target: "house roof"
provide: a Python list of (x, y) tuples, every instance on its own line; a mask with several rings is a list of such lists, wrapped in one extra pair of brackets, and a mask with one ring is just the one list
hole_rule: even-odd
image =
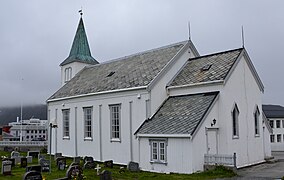
[(90, 64), (98, 64), (98, 62), (91, 56), (91, 52), (89, 46), (87, 38), (82, 17), (81, 17), (79, 22), (75, 36), (73, 42), (71, 50), (69, 56), (59, 65), (61, 66), (74, 62), (80, 62)]
[(163, 104), (157, 112), (149, 119), (144, 122), (136, 132), (135, 134), (187, 134), (192, 135), (197, 127), (200, 123), (217, 96), (219, 92), (212, 92), (210, 93), (206, 93), (189, 95), (177, 96), (169, 97)]
[(243, 48), (239, 48), (241, 49), (236, 49), (228, 51), (202, 56), (195, 58), (189, 59), (185, 65), (173, 80), (169, 84), (169, 86), (177, 86), (188, 85), (198, 83), (214, 81), (221, 80), (225, 80), (226, 76), (243, 50)]
[(86, 95), (92, 93), (122, 89), (140, 87), (149, 85), (149, 84), (179, 51), (185, 46), (188, 41), (182, 41), (184, 42), (177, 43), (167, 46), (147, 51), (129, 56), (114, 60), (99, 64), (86, 67), (67, 83), (62, 87), (54, 94), (48, 100), (81, 95)]
[(262, 105), (262, 109), (265, 114), (266, 117), (269, 118), (284, 118), (284, 107), (283, 107), (279, 105)]

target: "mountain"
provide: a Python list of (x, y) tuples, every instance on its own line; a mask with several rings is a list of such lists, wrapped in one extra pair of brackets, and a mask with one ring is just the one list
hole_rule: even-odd
[[(47, 106), (43, 104), (39, 104), (41, 105), (26, 105), (22, 107), (22, 114), (23, 120), (27, 120), (33, 117), (34, 118), (38, 118), (42, 120), (47, 120)], [(17, 119), (18, 116), (20, 120), (21, 118), (21, 110), (20, 106), (16, 106), (18, 107), (0, 107), (0, 125), (6, 125), (10, 122), (15, 122)]]

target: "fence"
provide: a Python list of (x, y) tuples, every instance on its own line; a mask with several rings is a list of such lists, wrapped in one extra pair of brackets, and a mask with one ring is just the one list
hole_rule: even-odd
[(27, 146), (31, 147), (36, 146), (34, 147), (39, 146), (47, 146), (48, 144), (48, 142), (46, 141), (0, 141), (0, 147), (6, 146), (10, 147), (14, 147), (17, 146), (15, 147)]
[(220, 165), (236, 167), (236, 153), (235, 153), (232, 155), (213, 154), (205, 154), (204, 157), (204, 164), (207, 165)]

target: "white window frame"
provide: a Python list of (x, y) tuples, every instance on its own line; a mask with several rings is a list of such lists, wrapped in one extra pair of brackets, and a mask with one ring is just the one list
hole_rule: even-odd
[(150, 162), (153, 163), (167, 164), (167, 139), (151, 139), (149, 140), (150, 150)]
[(84, 129), (84, 140), (92, 140), (93, 129), (92, 124), (93, 126), (92, 120), (93, 122), (93, 107), (83, 107)]
[(62, 121), (63, 127), (62, 125), (63, 129), (63, 139), (69, 139), (70, 135), (70, 109), (63, 109), (62, 112)]
[(256, 109), (254, 113), (254, 127), (255, 137), (259, 137), (260, 135), (260, 128), (259, 125), (260, 127), (259, 123), (260, 125), (259, 121), (260, 113), (258, 107), (256, 107)]
[(238, 139), (239, 137), (239, 114), (240, 114), (237, 104), (234, 104), (233, 108), (231, 112), (232, 118), (232, 138), (234, 139)]
[(64, 78), (65, 82), (69, 81), (72, 77), (72, 69), (73, 68), (69, 67), (67, 68), (66, 68), (64, 73), (65, 73), (64, 77), (65, 79)]
[(111, 142), (121, 142), (121, 104), (111, 104), (113, 105), (109, 105), (110, 113), (110, 136)]

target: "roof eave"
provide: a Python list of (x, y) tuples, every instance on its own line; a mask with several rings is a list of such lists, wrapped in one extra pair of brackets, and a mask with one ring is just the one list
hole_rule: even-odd
[(191, 140), (192, 136), (189, 134), (143, 134), (139, 133), (135, 135), (138, 137), (143, 137), (148, 138), (146, 137), (152, 138), (150, 137), (155, 138), (190, 138)]

